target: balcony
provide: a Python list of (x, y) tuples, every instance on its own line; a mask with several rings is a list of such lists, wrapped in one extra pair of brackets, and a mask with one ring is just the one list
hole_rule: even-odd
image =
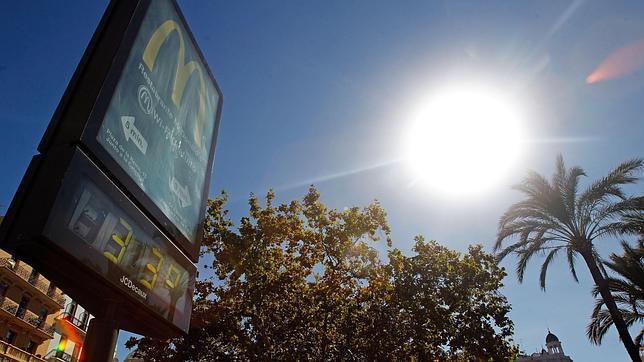
[(62, 351), (53, 350), (49, 351), (45, 357), (46, 362), (79, 362), (79, 359), (74, 357), (71, 355)]
[(47, 361), (23, 350), (16, 347), (3, 341), (0, 341), (0, 360), (4, 361), (19, 362), (47, 362)]
[[(75, 317), (66, 311), (62, 313), (56, 319), (57, 326), (59, 333), (66, 336), (74, 342), (82, 344), (86, 335), (87, 330), (89, 322), (89, 317), (84, 320)], [(70, 333), (64, 331), (69, 331), (69, 325), (72, 325), (77, 332), (76, 334), (70, 335)]]
[(8, 298), (4, 298), (4, 299), (0, 305), (0, 308), (4, 311), (8, 313), (13, 316), (15, 316), (17, 312), (19, 305), (19, 304), (12, 300)]
[(84, 320), (77, 318), (72, 316), (69, 312), (65, 311), (60, 314), (59, 319), (64, 320), (71, 322), (74, 326), (83, 332), (86, 332), (88, 327), (89, 321), (89, 317)]
[(54, 288), (55, 289), (49, 289), (48, 287), (47, 296), (54, 300), (58, 306), (63, 307), (65, 303), (65, 298), (63, 294), (59, 291)]
[(11, 276), (17, 277), (21, 280), (27, 282), (33, 292), (41, 295), (43, 300), (53, 309), (59, 309), (63, 307), (65, 300), (63, 295), (54, 288), (50, 288), (50, 284), (38, 278), (34, 278), (28, 270), (16, 264), (16, 262), (9, 258), (0, 258), (0, 270), (7, 270)]
[(19, 304), (8, 298), (4, 298), (0, 306), (0, 315), (11, 318), (12, 321), (20, 326), (37, 334), (44, 339), (52, 339), (55, 328), (53, 323), (47, 323), (36, 314), (24, 308), (20, 308)]

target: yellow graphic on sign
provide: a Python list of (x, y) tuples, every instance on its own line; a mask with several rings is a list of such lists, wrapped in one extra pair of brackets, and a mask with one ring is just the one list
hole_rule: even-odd
[(185, 64), (185, 50), (184, 39), (179, 25), (173, 20), (167, 20), (155, 30), (145, 48), (143, 55), (143, 60), (149, 69), (153, 70), (161, 45), (164, 43), (173, 31), (177, 32), (179, 40), (179, 46), (176, 72), (173, 84), (172, 100), (176, 107), (180, 107), (186, 85), (192, 74), (196, 71), (200, 83), (198, 112), (193, 135), (195, 143), (200, 147), (201, 145), (201, 137), (205, 121), (205, 84), (203, 78), (202, 70), (199, 64), (193, 60)]

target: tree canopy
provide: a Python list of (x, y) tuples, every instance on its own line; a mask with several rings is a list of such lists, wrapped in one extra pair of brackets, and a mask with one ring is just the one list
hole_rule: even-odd
[[(330, 209), (323, 204), (316, 189), (311, 187), (302, 201), (274, 205), (274, 193), (268, 192), (264, 205), (252, 194), (249, 199), (249, 215), (242, 218), (238, 226), (229, 219), (225, 193), (209, 202), (202, 255), (212, 262), (197, 283), (190, 333), (185, 337), (162, 341), (147, 338), (130, 340), (127, 347), (135, 347), (149, 361), (206, 361), (222, 359), (264, 360), (325, 359), (361, 360), (416, 358), (424, 360), (507, 360), (517, 353), (511, 339), (514, 323), (507, 317), (511, 307), (499, 290), (506, 272), (480, 246), (471, 246), (466, 253), (460, 253), (418, 236), (411, 257), (393, 248), (385, 212), (377, 202), (362, 208)], [(387, 251), (387, 262), (379, 255), (378, 249)]]

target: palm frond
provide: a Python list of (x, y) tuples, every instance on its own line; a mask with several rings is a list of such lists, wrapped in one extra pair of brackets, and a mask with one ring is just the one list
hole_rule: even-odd
[(564, 195), (566, 186), (567, 178), (567, 172), (563, 158), (563, 157), (560, 153), (557, 157), (556, 162), (555, 172), (552, 177), (551, 183), (553, 188), (561, 195)]
[(559, 223), (545, 222), (541, 220), (529, 219), (519, 219), (506, 224), (499, 231), (498, 235), (501, 240), (517, 234), (521, 234), (525, 232), (534, 233), (539, 233), (539, 232), (564, 239), (568, 239), (571, 235), (568, 230), (562, 227)]
[[(626, 280), (614, 278), (608, 278), (607, 281), (609, 288), (613, 294), (618, 293), (631, 296), (627, 300), (630, 302), (634, 298), (639, 299), (644, 303), (644, 294), (642, 289), (630, 280)], [(640, 281), (636, 281), (636, 283), (641, 283), (641, 279)]]
[(500, 227), (517, 220), (527, 219), (530, 220), (538, 220), (549, 223), (559, 223), (555, 215), (551, 214), (546, 208), (548, 206), (538, 200), (528, 199), (516, 203), (509, 207), (507, 211), (502, 215), (499, 221)]
[[(610, 261), (605, 261), (606, 266), (613, 271), (619, 274), (622, 279), (611, 278), (610, 281), (614, 283), (616, 288), (620, 287), (622, 285), (627, 285), (631, 287), (633, 292), (638, 290), (642, 293), (644, 293), (644, 268), (643, 264), (644, 254), (644, 243), (640, 242), (638, 247), (633, 247), (623, 240), (621, 244), (624, 251), (624, 255), (619, 255), (612, 253), (609, 257)], [(644, 300), (644, 295), (642, 297)]]
[(552, 194), (554, 190), (552, 186), (548, 180), (540, 174), (534, 171), (530, 170), (520, 183), (513, 186), (514, 189), (522, 192), (529, 197), (533, 198), (538, 199), (544, 195)]
[(576, 272), (575, 265), (575, 261), (576, 251), (572, 248), (567, 248), (567, 259), (569, 267), (569, 271), (570, 270), (572, 275), (575, 282), (579, 283), (579, 280)]
[(519, 259), (516, 266), (516, 270), (519, 282), (522, 283), (524, 278), (524, 274), (528, 263), (531, 258), (538, 252), (542, 251), (542, 245), (549, 240), (543, 239), (540, 240), (533, 240), (527, 243), (527, 247), (522, 249), (516, 250), (515, 252), (519, 257)]
[(560, 248), (555, 248), (550, 251), (546, 257), (543, 264), (542, 265), (540, 275), (540, 286), (543, 291), (547, 290), (545, 285), (547, 269), (552, 260), (556, 257), (557, 253), (561, 250), (561, 246)]
[(642, 215), (644, 212), (644, 196), (626, 197), (621, 201), (600, 206), (593, 211), (591, 216), (593, 221), (589, 223), (585, 236), (591, 240), (604, 235), (610, 235), (614, 236), (627, 233), (629, 231), (635, 231), (638, 229), (634, 225), (639, 225), (637, 220), (627, 219), (625, 221), (624, 217), (631, 216), (638, 214)]
[(496, 242), (493, 249), (496, 251), (502, 247), (503, 241), (515, 235), (523, 235), (526, 231), (535, 232), (539, 232), (545, 230), (546, 232), (559, 237), (563, 240), (568, 239), (572, 237), (570, 230), (562, 223), (553, 216), (546, 213), (541, 206), (535, 205), (531, 200), (526, 200), (515, 204), (510, 207), (500, 219)]
[[(644, 265), (641, 261), (644, 257), (644, 241), (640, 242), (637, 247), (633, 247), (623, 240), (621, 244), (624, 251), (623, 255), (610, 254), (610, 261), (604, 261), (604, 265), (616, 273), (620, 277), (611, 277), (606, 279), (609, 292), (618, 307), (619, 313), (628, 328), (638, 322), (644, 321), (643, 309), (644, 305)], [(597, 299), (591, 315), (591, 321), (587, 327), (587, 335), (592, 343), (600, 344), (605, 333), (613, 324), (613, 318), (605, 307), (605, 301), (600, 295), (599, 287), (595, 286), (592, 291), (593, 296)]]
[(515, 186), (515, 189), (519, 190), (530, 196), (524, 201), (523, 205), (537, 214), (537, 217), (549, 220), (556, 220), (565, 225), (569, 225), (569, 219), (567, 215), (563, 199), (560, 193), (547, 182), (543, 176), (536, 174), (532, 174), (525, 178), (521, 184)]
[(593, 311), (593, 315), (589, 324), (588, 324), (586, 333), (588, 338), (593, 344), (600, 345), (602, 342), (603, 338), (613, 323), (612, 318), (608, 310), (602, 309), (600, 305), (600, 308)]
[(521, 248), (528, 244), (529, 240), (525, 240), (524, 242), (520, 242), (513, 244), (510, 245), (502, 250), (496, 254), (496, 258), (497, 262), (499, 262), (505, 258), (508, 255), (516, 250)]
[[(577, 191), (579, 183), (579, 178), (586, 175), (585, 171), (579, 167), (574, 167), (569, 170), (565, 183), (563, 190), (563, 194), (567, 210), (568, 213), (573, 221), (577, 223), (578, 219), (576, 216), (576, 207)], [(581, 228), (581, 225), (575, 225), (577, 229)]]
[[(587, 336), (592, 343), (597, 345), (601, 344), (606, 333), (613, 324), (613, 320), (608, 310), (603, 308), (603, 303), (597, 302), (594, 308), (591, 316), (591, 320), (587, 326), (587, 330), (586, 332)], [(644, 316), (636, 314), (629, 310), (620, 308), (618, 310), (622, 316), (627, 326), (630, 327), (636, 323), (644, 321)]]
[(644, 163), (643, 159), (632, 159), (619, 165), (606, 176), (590, 185), (580, 196), (577, 205), (577, 212), (582, 213), (584, 209), (592, 209), (594, 205), (602, 202), (611, 197), (624, 198), (623, 192), (620, 186), (637, 182), (640, 179), (634, 175), (637, 172), (643, 167)]
[[(633, 212), (627, 212), (623, 215), (622, 220), (622, 233), (627, 234), (639, 234), (644, 241), (644, 211), (635, 211)], [(639, 208), (644, 210), (644, 204)], [(641, 201), (644, 203), (644, 200)]]

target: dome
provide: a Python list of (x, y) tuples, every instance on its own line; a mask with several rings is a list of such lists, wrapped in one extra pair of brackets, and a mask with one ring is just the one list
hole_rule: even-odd
[(549, 331), (549, 332), (546, 337), (546, 343), (557, 342), (559, 342), (559, 340), (557, 336), (553, 334)]

